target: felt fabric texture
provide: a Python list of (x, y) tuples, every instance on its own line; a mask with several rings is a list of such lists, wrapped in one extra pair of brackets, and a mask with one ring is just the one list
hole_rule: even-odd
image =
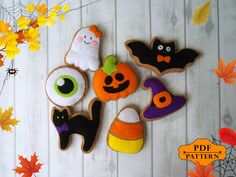
[(96, 71), (99, 67), (100, 63), (99, 58), (99, 53), (100, 39), (102, 35), (98, 28), (94, 25), (93, 25), (89, 27), (85, 27), (81, 29), (76, 33), (74, 37), (70, 48), (65, 57), (65, 60), (66, 64), (70, 64), (80, 68), (80, 69), (84, 71), (87, 70)]
[(50, 73), (46, 82), (46, 86), (45, 87), (48, 98), (55, 104), (59, 106), (70, 106), (75, 104), (81, 100), (84, 95), (86, 91), (86, 85), (85, 76), (80, 72), (77, 69), (65, 66), (64, 66), (57, 68)]
[(52, 118), (53, 124), (54, 124), (59, 135), (59, 144), (61, 149), (64, 150), (69, 146), (70, 138), (72, 134), (78, 134), (82, 136), (83, 138), (83, 143), (81, 147), (82, 151), (86, 153), (90, 152), (92, 149), (94, 145), (99, 128), (101, 120), (101, 116), (102, 102), (97, 99), (93, 99), (95, 100), (92, 100), (89, 107), (90, 107), (90, 117), (89, 117), (82, 113), (77, 113), (71, 116), (69, 110), (66, 108), (60, 109), (54, 108), (52, 111)]
[(172, 72), (181, 72), (187, 67), (188, 67), (193, 64), (193, 63), (199, 54), (195, 51), (196, 50), (186, 48), (181, 50), (182, 51), (175, 52), (175, 43), (173, 42), (167, 43), (160, 41), (156, 36), (152, 41), (151, 48), (145, 45), (142, 41), (130, 40), (125, 43), (126, 47), (128, 50), (131, 56), (136, 62), (138, 65), (146, 68), (150, 69), (160, 76), (167, 73)]
[[(107, 60), (113, 59), (116, 57), (112, 56), (108, 56), (105, 63), (109, 63), (109, 66), (112, 68), (113, 72), (109, 74), (105, 73), (103, 68), (101, 68), (94, 74), (93, 81), (93, 87), (95, 92), (97, 96), (100, 100), (106, 102), (104, 101), (116, 100), (120, 98), (124, 98), (136, 91), (137, 87), (137, 78), (136, 74), (129, 64), (125, 63), (119, 63), (117, 64), (113, 62), (113, 65), (111, 64), (112, 62), (107, 62)], [(108, 71), (112, 71), (110, 69), (104, 69)], [(115, 66), (116, 70), (113, 70)], [(106, 64), (106, 68), (108, 67)]]
[(110, 148), (115, 151), (125, 153), (131, 154), (138, 153), (142, 149), (144, 142), (144, 136), (143, 127), (138, 114), (134, 108), (130, 107), (125, 107), (118, 115), (116, 119), (113, 122), (109, 130), (107, 139), (107, 143)]
[[(173, 113), (183, 107), (186, 103), (186, 98), (182, 96), (176, 96), (170, 93), (161, 81), (156, 78), (150, 78), (146, 80), (143, 85), (145, 89), (151, 88), (152, 92), (152, 99), (151, 104), (146, 107), (142, 113), (142, 117), (143, 119), (148, 121), (157, 120), (162, 118), (172, 113)], [(155, 98), (159, 98), (159, 102), (163, 103), (159, 105), (157, 103), (157, 100), (152, 100)], [(167, 97), (169, 97), (170, 95), (171, 99)], [(167, 104), (165, 103), (168, 102)]]

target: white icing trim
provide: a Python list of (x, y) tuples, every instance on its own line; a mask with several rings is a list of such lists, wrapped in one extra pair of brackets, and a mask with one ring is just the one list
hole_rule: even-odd
[(138, 114), (135, 109), (128, 107), (124, 109), (118, 114), (117, 118), (124, 122), (134, 123), (139, 122), (140, 122), (140, 119)]
[[(61, 67), (63, 68), (59, 68), (53, 71), (48, 78), (46, 84), (46, 92), (49, 98), (53, 103), (58, 105), (61, 106), (70, 106), (76, 104), (83, 96), (86, 90), (85, 82), (84, 78), (80, 72), (75, 69), (67, 67)], [(62, 75), (68, 75), (74, 77), (74, 78), (78, 83), (78, 88), (77, 93), (70, 97), (63, 97), (56, 93), (54, 89), (54, 83), (55, 83), (57, 78), (61, 76)]]

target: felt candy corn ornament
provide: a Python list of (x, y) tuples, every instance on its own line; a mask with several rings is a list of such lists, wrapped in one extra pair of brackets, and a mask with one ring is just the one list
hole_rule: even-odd
[(112, 150), (124, 153), (133, 154), (138, 153), (142, 149), (144, 142), (144, 134), (143, 127), (138, 114), (134, 108), (129, 106), (130, 107), (125, 107), (118, 115), (116, 119), (113, 122), (108, 133), (107, 142), (108, 145)]

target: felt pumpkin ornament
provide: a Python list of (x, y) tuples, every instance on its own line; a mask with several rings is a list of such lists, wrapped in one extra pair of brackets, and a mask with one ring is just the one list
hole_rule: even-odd
[(134, 71), (130, 66), (129, 64), (125, 63), (120, 63), (116, 64), (116, 57), (111, 55), (107, 57), (106, 56), (106, 60), (104, 66), (97, 71), (94, 75), (93, 80), (93, 87), (96, 94), (100, 100), (106, 102), (104, 101), (116, 100), (120, 98), (124, 98), (136, 91), (137, 87), (137, 77)]

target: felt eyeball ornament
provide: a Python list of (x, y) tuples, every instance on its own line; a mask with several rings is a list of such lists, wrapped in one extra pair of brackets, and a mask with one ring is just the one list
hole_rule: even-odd
[(109, 130), (107, 139), (107, 143), (110, 148), (115, 151), (131, 154), (139, 153), (138, 152), (142, 149), (144, 142), (144, 134), (143, 127), (138, 114), (134, 108), (130, 107), (125, 107), (118, 115), (116, 119), (113, 122)]
[(102, 34), (96, 25), (92, 25), (92, 26), (82, 28), (75, 33), (71, 46), (65, 57), (65, 63), (71, 65), (78, 67), (83, 71), (88, 70), (94, 71), (98, 70), (100, 64), (99, 59), (99, 53), (100, 39), (102, 36)]
[(75, 68), (70, 67), (66, 66), (62, 66), (55, 69), (50, 73), (46, 82), (46, 92), (48, 97), (53, 104), (60, 106), (71, 106), (79, 102), (87, 91), (87, 82), (84, 75), (78, 70)]
[(144, 89), (148, 89), (151, 88), (152, 92), (152, 97), (151, 102), (142, 112), (142, 117), (145, 121), (149, 121), (158, 120), (170, 114), (175, 112), (180, 109), (185, 105), (187, 101), (185, 97), (181, 96), (176, 96), (174, 95), (169, 91), (167, 89), (161, 81), (156, 78), (150, 78), (146, 80), (145, 80), (143, 84)]
[(106, 58), (105, 65), (101, 68), (94, 74), (93, 81), (93, 87), (96, 94), (101, 101), (105, 101), (116, 100), (120, 98), (124, 98), (136, 91), (137, 87), (137, 77), (134, 71), (130, 66), (129, 64), (125, 63), (120, 63), (116, 64), (116, 57), (111, 55), (107, 57)]

